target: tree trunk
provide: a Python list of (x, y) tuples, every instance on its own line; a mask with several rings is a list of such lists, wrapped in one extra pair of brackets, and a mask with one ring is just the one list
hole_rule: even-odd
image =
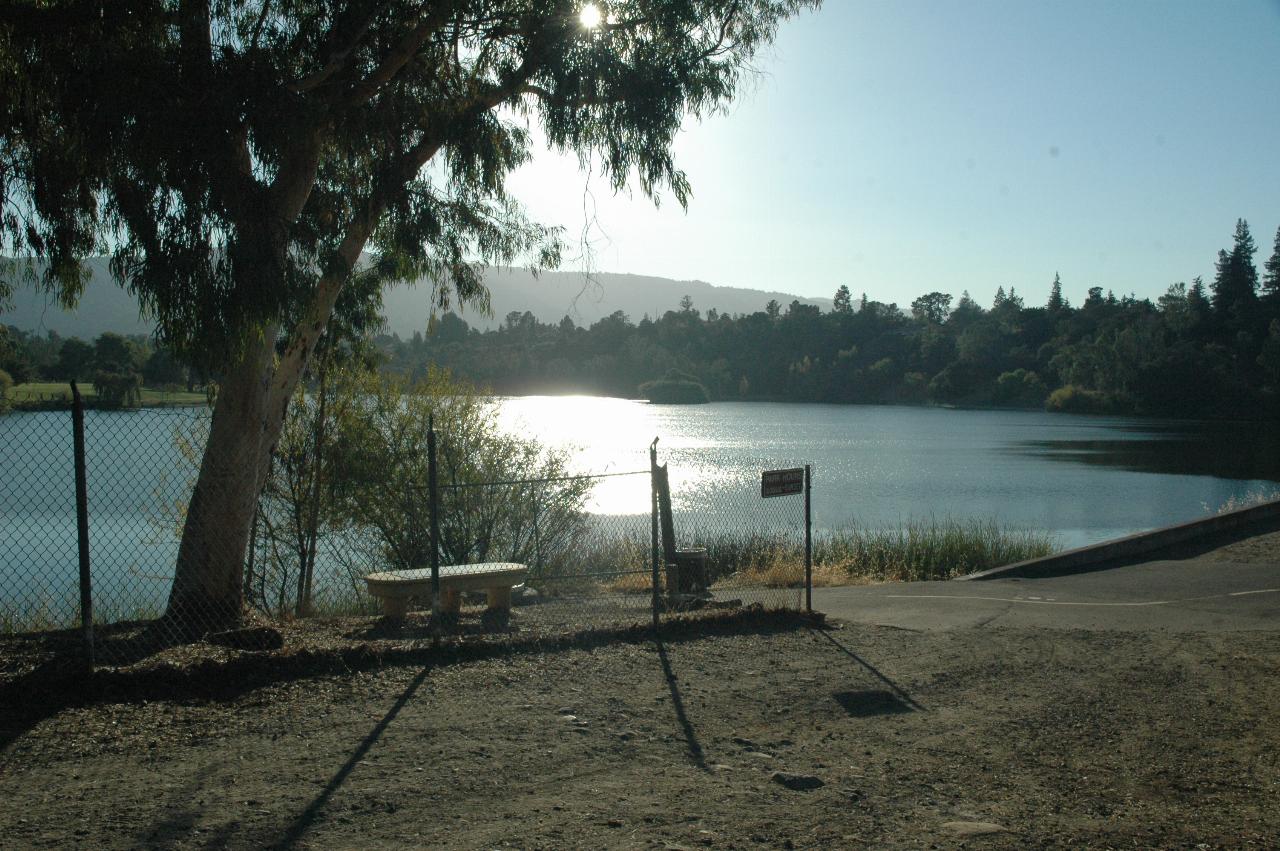
[(247, 545), (270, 452), (281, 428), (279, 413), (269, 408), (273, 360), (274, 334), (267, 333), (247, 346), (241, 359), (224, 375), (215, 405), (210, 432), (198, 476), (187, 511), (173, 583), (164, 620), (172, 639), (186, 640), (239, 625), (243, 612), (243, 572)]
[[(287, 408), (307, 363), (333, 311), (336, 301), (385, 205), (372, 202), (349, 228), (339, 247), (336, 258), (317, 280), (311, 298), (288, 336), (288, 345), (277, 359), (275, 348), (277, 330), (262, 328), (222, 377), (201, 467), (188, 509), (167, 609), (160, 625), (166, 638), (179, 641), (196, 639), (210, 632), (237, 627), (244, 610), (243, 578), (245, 554), (258, 500), (268, 472), (270, 457), (281, 433)], [(298, 183), (277, 222), (298, 215), (311, 184)], [(281, 254), (270, 267), (283, 270), (286, 261)], [(269, 280), (257, 285), (282, 286), (282, 282)], [(318, 157), (319, 134), (311, 145)], [(260, 268), (261, 264), (246, 263), (247, 268)]]

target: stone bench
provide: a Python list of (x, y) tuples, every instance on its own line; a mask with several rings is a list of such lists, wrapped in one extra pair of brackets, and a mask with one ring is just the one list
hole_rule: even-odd
[[(510, 610), (512, 587), (524, 582), (528, 570), (524, 564), (501, 562), (439, 566), (439, 581), (441, 594), (440, 609), (442, 613), (456, 614), (460, 611), (462, 591), (487, 591), (489, 610)], [(407, 614), (410, 598), (430, 599), (432, 595), (432, 572), (430, 567), (405, 570), (387, 571), (366, 575), (365, 580), (370, 594), (380, 599), (385, 615), (392, 618), (402, 618)]]

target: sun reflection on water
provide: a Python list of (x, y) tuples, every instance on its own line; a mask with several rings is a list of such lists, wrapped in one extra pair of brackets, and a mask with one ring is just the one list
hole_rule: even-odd
[[(674, 506), (689, 506), (713, 490), (734, 484), (744, 476), (724, 455), (728, 448), (711, 432), (703, 410), (685, 407), (657, 406), (633, 400), (579, 396), (502, 397), (499, 407), (501, 425), (514, 433), (534, 436), (548, 447), (570, 453), (570, 470), (577, 475), (649, 471), (649, 445), (659, 436), (659, 462), (669, 463)], [(587, 508), (590, 513), (613, 515), (640, 514), (649, 512), (649, 481), (647, 475), (607, 477), (597, 481)]]

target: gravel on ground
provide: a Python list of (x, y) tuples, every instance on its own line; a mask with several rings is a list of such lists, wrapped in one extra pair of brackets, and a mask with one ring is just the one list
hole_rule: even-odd
[(460, 655), (439, 664), (411, 654), (342, 671), (323, 666), (273, 682), (186, 679), (174, 690), (120, 686), (95, 698), (61, 700), (0, 731), (0, 843), (12, 848), (351, 848), (378, 847), (538, 848), (1129, 847), (1277, 847), (1280, 833), (1280, 631), (1206, 635), (996, 629), (922, 633), (872, 626), (811, 623), (792, 616), (759, 615), (719, 620), (714, 629), (674, 628), (659, 642), (637, 631), (608, 642), (574, 642)]

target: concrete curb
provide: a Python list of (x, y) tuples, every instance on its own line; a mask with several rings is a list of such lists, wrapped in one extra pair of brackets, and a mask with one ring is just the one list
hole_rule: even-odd
[(955, 581), (964, 581), (1006, 578), (1036, 578), (1097, 570), (1133, 562), (1141, 557), (1173, 546), (1212, 542), (1219, 544), (1251, 535), (1280, 530), (1280, 499), (1204, 518), (1062, 552), (1047, 556), (957, 577)]

